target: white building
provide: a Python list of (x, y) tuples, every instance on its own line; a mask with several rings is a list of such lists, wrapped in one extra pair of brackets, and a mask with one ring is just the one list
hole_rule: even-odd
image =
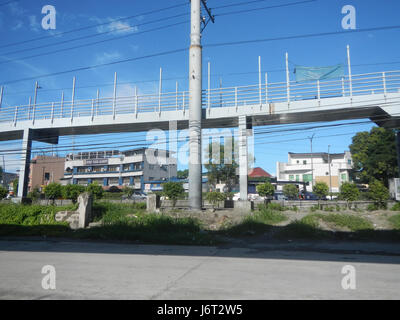
[[(277, 177), (277, 181), (283, 181), (306, 182), (310, 183), (306, 187), (307, 191), (312, 191), (312, 186), (311, 179), (314, 185), (317, 182), (324, 182), (331, 187), (331, 192), (339, 192), (340, 185), (344, 182), (350, 182), (350, 177), (349, 172), (352, 168), (352, 160), (350, 152), (347, 151), (343, 153), (288, 153), (288, 163), (277, 162), (276, 167)], [(278, 186), (278, 190), (282, 190), (282, 186)], [(302, 190), (302, 184), (299, 184), (300, 190)]]
[(88, 152), (81, 152), (77, 154), (70, 154), (66, 157), (65, 164), (65, 171), (63, 181), (64, 184), (76, 184), (85, 185), (96, 182), (101, 185), (106, 189), (112, 186), (116, 186), (120, 188), (127, 186), (133, 187), (138, 190), (144, 190), (145, 184), (152, 181), (166, 181), (177, 176), (177, 163), (175, 158), (170, 156), (170, 152), (163, 150), (147, 148), (120, 151), (116, 150)]

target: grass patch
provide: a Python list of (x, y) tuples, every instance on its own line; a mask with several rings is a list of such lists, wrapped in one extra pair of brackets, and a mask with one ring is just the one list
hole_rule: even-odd
[(389, 221), (392, 225), (394, 229), (400, 230), (400, 214), (397, 214), (392, 216), (388, 219)]
[(327, 223), (331, 223), (337, 226), (347, 228), (351, 231), (357, 231), (364, 230), (373, 229), (373, 224), (364, 218), (346, 214), (326, 214), (328, 215), (320, 214), (311, 214), (311, 218), (317, 219), (321, 219), (323, 221)]
[(223, 232), (228, 235), (232, 236), (253, 235), (259, 234), (264, 232), (268, 230), (271, 226), (281, 222), (287, 220), (286, 216), (280, 212), (271, 210), (264, 206), (265, 207), (260, 207), (260, 211), (254, 213), (254, 214), (243, 219), (241, 223), (234, 225), (228, 225), (223, 228)]
[(389, 210), (394, 211), (400, 211), (400, 202), (396, 202), (396, 204), (392, 206), (393, 207)]

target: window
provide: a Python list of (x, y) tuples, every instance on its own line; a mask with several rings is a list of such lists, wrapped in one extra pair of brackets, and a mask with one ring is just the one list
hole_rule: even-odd
[(341, 179), (342, 181), (346, 181), (347, 179), (347, 175), (345, 174), (341, 174)]
[(299, 175), (296, 175), (296, 180), (297, 182), (301, 180), (300, 179)]
[(312, 174), (304, 174), (303, 177), (303, 181), (306, 182), (311, 182), (312, 180)]
[(289, 175), (289, 181), (293, 181), (294, 179), (294, 175)]
[(348, 164), (351, 165), (351, 159), (348, 159)]
[(49, 179), (50, 181), (50, 173), (48, 172), (47, 171), (44, 175), (44, 179), (48, 181)]
[(299, 160), (297, 160), (296, 163), (299, 164)]
[(303, 163), (304, 165), (307, 164), (307, 160), (303, 160)]
[(119, 166), (117, 165), (112, 165), (111, 167), (111, 164), (108, 168), (108, 171), (113, 172), (118, 172), (119, 170)]

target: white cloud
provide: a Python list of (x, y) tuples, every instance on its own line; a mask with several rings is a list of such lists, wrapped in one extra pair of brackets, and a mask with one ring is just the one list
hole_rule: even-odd
[(132, 26), (129, 22), (123, 21), (114, 21), (120, 18), (109, 18), (111, 17), (105, 18), (91, 17), (90, 20), (94, 21), (99, 24), (104, 24), (97, 27), (97, 32), (100, 33), (109, 32), (113, 34), (120, 34), (136, 32), (140, 29), (136, 26)]
[(34, 31), (37, 32), (40, 30), (40, 25), (37, 20), (37, 17), (34, 15), (30, 15), (28, 16), (30, 28)]
[(121, 58), (121, 54), (119, 52), (115, 51), (113, 52), (104, 52), (100, 54), (97, 54), (95, 58), (96, 64), (101, 64), (113, 61), (118, 59)]
[(26, 15), (27, 10), (26, 10), (20, 6), (17, 2), (13, 2), (8, 4), (8, 7), (12, 15), (20, 17), (22, 17)]
[(23, 22), (19, 20), (17, 20), (16, 23), (17, 24), (10, 28), (14, 31), (16, 31), (22, 28), (23, 26)]

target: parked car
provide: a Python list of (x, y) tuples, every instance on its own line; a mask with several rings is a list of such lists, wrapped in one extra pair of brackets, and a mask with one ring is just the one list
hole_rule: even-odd
[(141, 192), (135, 192), (129, 197), (125, 195), (122, 196), (123, 201), (124, 200), (126, 199), (135, 200), (145, 200), (147, 198), (146, 194), (145, 194)]
[(288, 198), (282, 193), (284, 192), (276, 191), (274, 194), (274, 199), (277, 200), (288, 200)]

